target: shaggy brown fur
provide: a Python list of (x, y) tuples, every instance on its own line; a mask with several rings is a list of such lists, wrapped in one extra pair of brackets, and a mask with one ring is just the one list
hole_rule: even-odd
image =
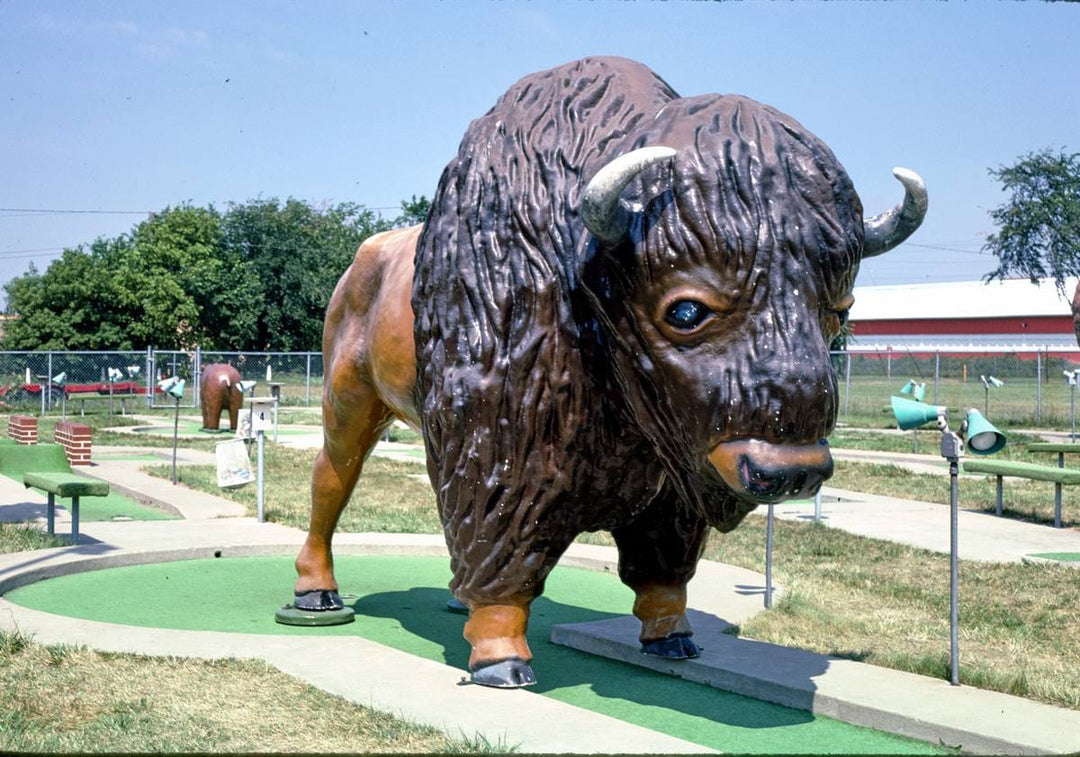
[[(847, 176), (828, 149), (793, 120), (746, 98), (714, 95), (684, 100), (645, 66), (617, 58), (586, 59), (522, 79), (468, 129), (457, 156), (444, 172), (417, 249), (412, 305), (416, 318), (417, 396), (433, 481), (452, 554), (454, 592), (471, 604), (525, 604), (541, 592), (548, 572), (573, 538), (583, 530), (612, 529), (619, 544), (622, 576), (633, 587), (660, 583), (684, 586), (694, 569), (709, 524), (728, 531), (755, 505), (733, 496), (708, 466), (708, 450), (719, 441), (747, 436), (806, 445), (823, 437), (835, 422), (835, 383), (827, 358), (822, 324), (851, 288), (862, 244), (861, 206)], [(645, 170), (624, 194), (644, 206), (624, 244), (599, 246), (584, 229), (578, 211), (585, 184), (605, 163), (635, 147), (663, 144), (679, 150), (672, 167)], [(707, 345), (675, 346), (655, 332), (650, 296), (673, 270), (712, 276), (731, 292), (730, 337)]]

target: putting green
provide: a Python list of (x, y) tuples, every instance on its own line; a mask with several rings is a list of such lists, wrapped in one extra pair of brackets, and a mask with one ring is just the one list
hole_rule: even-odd
[[(339, 557), (334, 561), (342, 592), (355, 594), (356, 621), (348, 625), (308, 628), (275, 624), (273, 612), (291, 599), (293, 557), (260, 557), (174, 562), (94, 571), (47, 580), (10, 592), (5, 598), (20, 605), (57, 614), (114, 623), (163, 628), (310, 636), (358, 636), (465, 670), (469, 650), (461, 636), (463, 617), (445, 611), (449, 571), (446, 559), (389, 556)], [(539, 682), (533, 692), (725, 752), (774, 753), (944, 754), (945, 749), (706, 687), (549, 643), (552, 624), (602, 619), (627, 612), (633, 596), (614, 576), (560, 567), (550, 576), (544, 596), (535, 601), (528, 634)]]
[[(201, 421), (192, 421), (181, 418), (176, 428), (177, 435), (182, 438), (212, 438), (219, 435), (223, 438), (234, 436), (235, 432), (228, 429), (227, 419), (217, 431), (201, 431)], [(166, 423), (128, 427), (124, 427), (124, 432), (172, 438), (174, 431), (174, 424), (171, 420)], [(321, 433), (321, 427), (310, 427), (310, 429), (296, 428), (287, 428), (279, 426), (278, 436), (297, 436)], [(266, 432), (267, 437), (273, 438), (273, 429)]]
[(1046, 552), (1044, 553), (1033, 553), (1028, 556), (1032, 557), (1058, 561), (1063, 562), (1080, 562), (1080, 553), (1076, 552)]
[[(0, 458), (0, 473), (22, 485), (23, 474), (29, 471), (44, 472), (67, 472), (71, 471), (60, 445), (39, 444), (12, 448), (5, 446)], [(140, 504), (121, 494), (112, 491), (106, 497), (85, 497), (80, 500), (80, 522), (96, 522), (118, 520), (165, 520), (180, 519), (177, 515)], [(69, 500), (57, 499), (57, 507), (65, 508)]]

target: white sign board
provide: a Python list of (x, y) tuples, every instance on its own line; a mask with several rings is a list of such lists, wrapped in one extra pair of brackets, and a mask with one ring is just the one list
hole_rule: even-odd
[(251, 430), (253, 434), (260, 431), (273, 431), (273, 415), (276, 402), (273, 398), (262, 397), (250, 399), (251, 409)]

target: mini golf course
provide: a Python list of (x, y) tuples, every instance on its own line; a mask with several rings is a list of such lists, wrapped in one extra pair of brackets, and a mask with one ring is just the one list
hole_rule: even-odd
[[(21, 485), (24, 473), (32, 471), (49, 473), (74, 472), (67, 462), (61, 447), (54, 444), (21, 445), (5, 444), (0, 451), (0, 474), (9, 478)], [(85, 522), (96, 522), (120, 520), (169, 520), (180, 519), (178, 515), (159, 509), (141, 504), (115, 491), (111, 491), (106, 497), (84, 497), (80, 503), (80, 521)], [(66, 510), (67, 501), (60, 498), (57, 502), (57, 507)]]
[[(303, 628), (276, 624), (273, 612), (290, 600), (294, 574), (291, 556), (212, 559), (150, 564), (73, 574), (25, 586), (5, 595), (13, 603), (54, 614), (120, 624), (173, 629), (312, 636), (357, 636), (465, 670), (469, 648), (461, 636), (463, 617), (445, 611), (449, 570), (446, 558), (390, 556), (340, 556), (334, 561), (341, 589), (356, 612), (356, 621), (347, 625)], [(947, 749), (721, 691), (555, 645), (549, 642), (551, 625), (603, 619), (627, 613), (633, 594), (612, 575), (559, 567), (548, 580), (545, 594), (534, 603), (529, 631), (539, 683), (533, 692), (725, 752), (776, 753), (941, 754)]]

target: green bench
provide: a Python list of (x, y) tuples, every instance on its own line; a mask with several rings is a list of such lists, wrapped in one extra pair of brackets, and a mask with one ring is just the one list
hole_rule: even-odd
[(1002, 515), (1003, 479), (1005, 476), (1052, 482), (1055, 486), (1055, 506), (1054, 523), (1055, 527), (1061, 528), (1062, 486), (1080, 484), (1080, 471), (1076, 470), (1016, 461), (990, 460), (964, 460), (963, 471), (967, 473), (981, 473), (997, 476), (996, 505), (996, 515)]
[(47, 528), (49, 534), (55, 533), (55, 499), (58, 497), (71, 499), (72, 532), (71, 537), (72, 543), (79, 543), (79, 505), (81, 497), (94, 496), (107, 496), (110, 492), (110, 487), (107, 482), (91, 479), (72, 473), (46, 472), (27, 472), (22, 475), (25, 488), (33, 488), (43, 490), (48, 495)]
[(82, 393), (71, 393), (67, 395), (67, 402), (72, 403), (78, 401), (80, 418), (85, 416), (85, 403), (88, 401), (102, 401), (110, 403), (110, 412), (113, 412), (114, 405), (112, 401), (119, 401), (122, 411), (122, 415), (126, 415), (126, 402), (130, 400), (138, 399), (140, 396), (132, 393), (116, 393), (110, 396), (108, 393), (90, 392), (84, 392)]

